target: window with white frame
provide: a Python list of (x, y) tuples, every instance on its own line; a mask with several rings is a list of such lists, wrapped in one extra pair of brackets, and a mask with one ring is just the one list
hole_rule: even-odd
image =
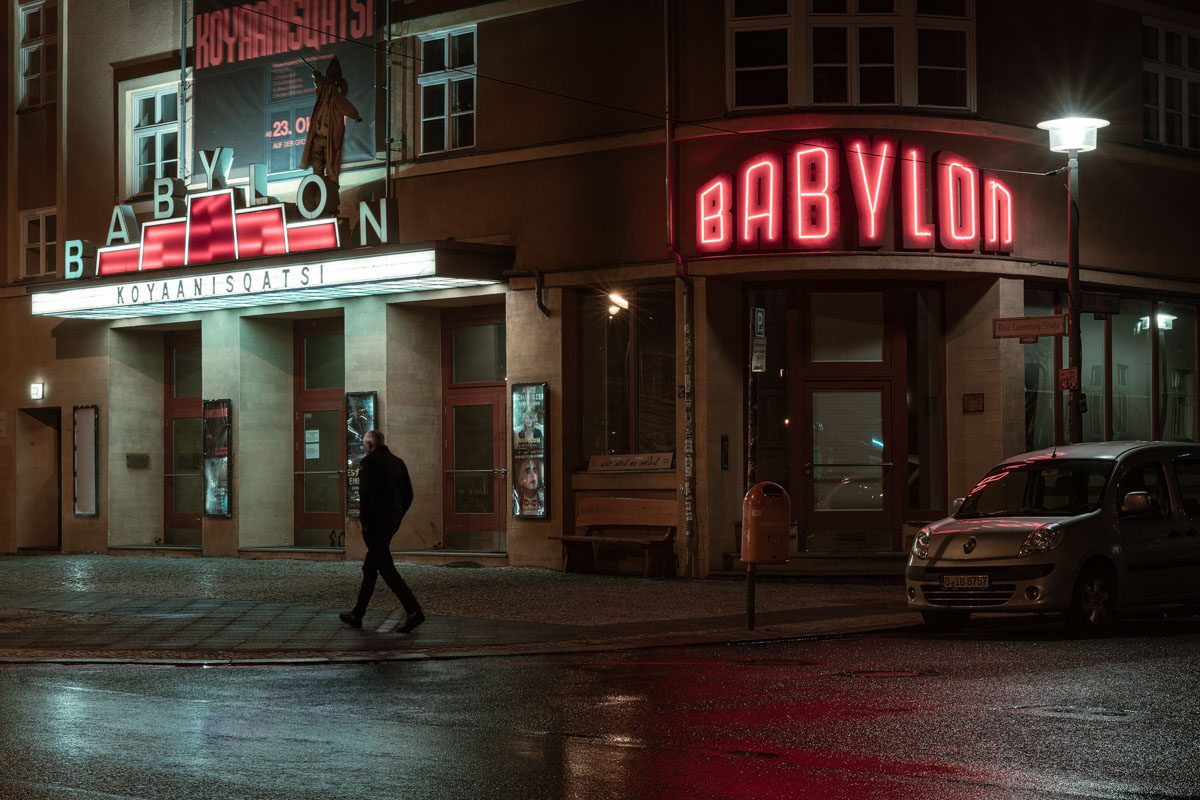
[(57, 231), (56, 208), (44, 208), (20, 212), (22, 262), (21, 276), (28, 278), (57, 274), (56, 251)]
[(156, 178), (178, 177), (179, 151), (179, 105), (178, 82), (166, 85), (131, 92), (128, 109), (130, 154), (129, 194), (134, 196), (151, 193)]
[(973, 0), (727, 0), (729, 19), (729, 104), (732, 109), (813, 105), (926, 107), (965, 110), (974, 108), (973, 28)]
[(475, 143), (476, 31), (473, 26), (421, 36), (418, 73), (420, 131), (419, 136), (420, 154), (427, 154), (472, 147)]
[(1143, 64), (1143, 137), (1146, 141), (1170, 146), (1200, 149), (1200, 31), (1188, 30), (1146, 20), (1142, 28)]
[(58, 55), (57, 15), (57, 0), (23, 0), (17, 5), (19, 48), (18, 97), (19, 109), (35, 108), (55, 103), (57, 97)]

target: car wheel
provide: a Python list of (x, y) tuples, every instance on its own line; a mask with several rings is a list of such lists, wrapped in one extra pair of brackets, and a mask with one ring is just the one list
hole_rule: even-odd
[(969, 621), (971, 613), (964, 611), (922, 611), (921, 613), (926, 628), (933, 632), (943, 633), (948, 632), (955, 632), (961, 630)]
[(1078, 634), (1093, 635), (1104, 633), (1110, 629), (1115, 619), (1116, 613), (1117, 587), (1115, 578), (1107, 568), (1099, 564), (1093, 564), (1082, 571), (1074, 588), (1071, 605), (1067, 615), (1067, 622), (1070, 629)]

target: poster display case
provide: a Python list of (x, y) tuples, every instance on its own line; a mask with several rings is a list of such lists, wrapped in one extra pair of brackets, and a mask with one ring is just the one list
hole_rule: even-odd
[(365, 392), (347, 393), (345, 402), (346, 426), (346, 436), (345, 471), (347, 483), (346, 488), (346, 515), (351, 518), (360, 518), (360, 505), (359, 462), (366, 454), (364, 441), (366, 434), (377, 427), (377, 392)]
[(203, 462), (204, 484), (204, 516), (212, 518), (228, 518), (232, 516), (231, 495), (231, 448), (232, 432), (231, 399), (203, 400)]
[(512, 385), (512, 418), (511, 422), (513, 491), (512, 496), (512, 512), (514, 518), (535, 519), (546, 519), (550, 517), (547, 461), (548, 425), (548, 383), (518, 383)]

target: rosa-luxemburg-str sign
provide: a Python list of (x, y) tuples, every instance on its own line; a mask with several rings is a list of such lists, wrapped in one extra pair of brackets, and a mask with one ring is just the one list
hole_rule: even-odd
[(696, 248), (703, 255), (776, 250), (826, 251), (841, 249), (877, 249), (885, 246), (889, 212), (894, 213), (894, 248), (915, 251), (1013, 253), (1016, 236), (1015, 194), (997, 175), (976, 167), (968, 158), (944, 150), (927, 159), (924, 147), (887, 136), (849, 135), (842, 137), (821, 137), (798, 142), (785, 150), (764, 151), (742, 163), (735, 173), (722, 173), (710, 179), (695, 191)]

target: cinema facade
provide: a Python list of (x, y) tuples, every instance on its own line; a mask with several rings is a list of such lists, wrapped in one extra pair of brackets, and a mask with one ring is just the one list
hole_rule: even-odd
[[(1032, 123), (1061, 113), (1032, 99), (999, 101), (1014, 75), (999, 62), (1024, 64), (1052, 40), (1007, 41), (1019, 8), (974, 7), (937, 25), (966, 32), (971, 57), (963, 108), (807, 108), (803, 97), (777, 108), (744, 107), (724, 53), (742, 25), (730, 4), (682, 4), (674, 24), (692, 38), (674, 57), (681, 83), (671, 98), (661, 96), (662, 20), (652, 15), (623, 30), (631, 66), (646, 79), (614, 90), (605, 102), (625, 108), (675, 106), (677, 118), (704, 122), (655, 127), (636, 117), (592, 116), (511, 84), (538, 85), (550, 54), (527, 38), (610, 30), (648, 14), (642, 3), (548, 2), (412, 16), (396, 28), (395, 46), (411, 54), (442, 45), (510, 83), (474, 82), (470, 135), (418, 112), (437, 76), (399, 68), (393, 122), (405, 135), (388, 183), (381, 157), (349, 164), (336, 204), (298, 170), (277, 172), (252, 144), (225, 145), (195, 132), (189, 183), (155, 179), (133, 203), (105, 172), (63, 168), (58, 273), (3, 289), (5, 437), (0, 438), (0, 549), (340, 559), (358, 557), (354, 464), (360, 432), (376, 425), (410, 465), (417, 499), (393, 546), (409, 558), (562, 568), (561, 543), (581, 496), (677, 498), (680, 511), (676, 544), (681, 571), (702, 575), (735, 567), (742, 496), (750, 479), (779, 481), (792, 496), (794, 569), (893, 569), (911, 537), (1004, 456), (1065, 440), (1064, 337), (997, 338), (996, 319), (1064, 314), (1067, 200), (1061, 159)], [(1185, 220), (1200, 216), (1198, 161), (1186, 151), (1147, 145), (1139, 93), (1119, 83), (1091, 113), (1113, 120), (1097, 151), (1082, 155), (1083, 425), (1086, 439), (1196, 439), (1197, 260)], [(114, 87), (75, 63), (63, 67), (65, 91), (111, 97)], [(1097, 4), (1093, 10), (1117, 41), (1142, 15)], [(1134, 43), (1114, 49), (1135, 80), (1149, 61)], [(898, 37), (923, 18), (904, 2), (890, 15)], [(811, 31), (813, 13), (758, 20)], [(580, 64), (554, 64), (586, 96)], [(79, 201), (95, 183), (112, 204)], [(636, 568), (602, 551), (601, 567)], [(897, 93), (915, 92), (898, 63)]]

